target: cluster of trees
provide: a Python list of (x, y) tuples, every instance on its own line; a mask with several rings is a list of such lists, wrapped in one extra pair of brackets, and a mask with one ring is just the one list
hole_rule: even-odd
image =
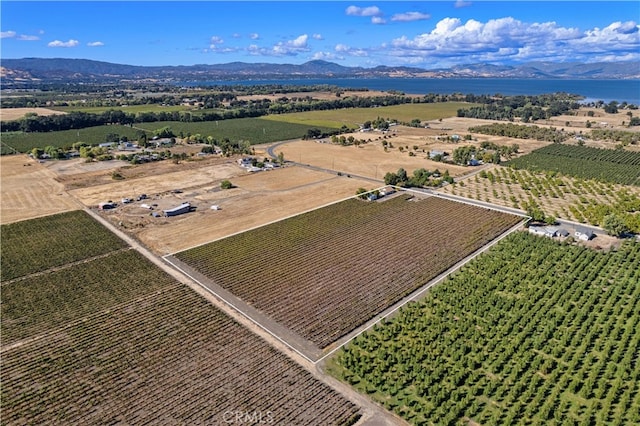
[[(505, 145), (498, 145), (492, 142), (485, 141), (481, 143), (479, 147), (471, 145), (463, 146), (454, 149), (451, 154), (451, 160), (446, 161), (461, 165), (473, 165), (473, 160), (484, 163), (489, 163), (500, 164), (502, 157), (510, 159), (519, 151), (519, 144)], [(430, 158), (435, 161), (445, 161), (444, 157), (440, 154)]]
[(368, 120), (363, 123), (362, 128), (365, 129), (369, 129), (388, 130), (390, 126), (390, 123), (397, 123), (397, 120), (393, 119), (385, 118), (379, 116), (374, 120)]
[(560, 143), (566, 140), (568, 136), (565, 132), (560, 131), (553, 127), (548, 128), (544, 127), (519, 125), (510, 123), (493, 123), (493, 124), (470, 127), (468, 131), (495, 136), (503, 136), (524, 139), (532, 139), (549, 142)]
[[(325, 138), (331, 136), (334, 143), (337, 143), (336, 139), (337, 135), (351, 131), (352, 130), (343, 124), (341, 128), (333, 131), (323, 131), (317, 128), (312, 128), (308, 129), (306, 134), (303, 137), (303, 139), (314, 139)], [(346, 138), (342, 137), (339, 139), (343, 140)], [(346, 145), (350, 145), (353, 143), (350, 143)]]
[[(636, 132), (618, 130), (604, 129), (595, 129), (590, 131), (590, 135), (592, 139), (596, 139), (609, 140), (613, 141), (618, 142), (623, 146), (630, 145), (628, 144), (635, 145), (640, 141), (640, 133)], [(638, 125), (640, 125), (640, 117), (635, 117), (638, 121)]]
[(426, 169), (422, 168), (414, 170), (413, 174), (410, 178), (404, 168), (400, 168), (396, 173), (390, 172), (386, 173), (384, 177), (385, 184), (408, 188), (413, 187), (434, 187), (442, 185), (444, 182), (453, 183), (454, 179), (449, 174), (448, 170), (446, 170), (442, 173), (437, 169), (432, 172)]
[(474, 100), (484, 105), (467, 108), (462, 108), (457, 111), (458, 117), (512, 121), (518, 116), (522, 122), (528, 122), (560, 115), (568, 113), (572, 110), (576, 110), (580, 108), (577, 96), (560, 93), (535, 96), (514, 96), (494, 98), (485, 97)]
[(331, 143), (345, 146), (354, 146), (358, 147), (359, 145), (364, 144), (371, 142), (371, 139), (367, 140), (363, 139), (358, 139), (351, 135), (347, 137), (343, 135), (340, 136), (335, 135), (331, 136)]

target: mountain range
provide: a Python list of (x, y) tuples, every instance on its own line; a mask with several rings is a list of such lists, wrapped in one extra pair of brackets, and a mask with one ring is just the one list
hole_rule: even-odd
[(235, 62), (222, 64), (206, 64), (183, 66), (137, 66), (82, 59), (50, 58), (23, 58), (0, 60), (0, 77), (4, 88), (29, 86), (33, 84), (61, 82), (108, 82), (128, 80), (186, 81), (271, 79), (316, 78), (373, 78), (380, 77), (415, 78), (496, 78), (575, 79), (640, 79), (640, 62), (573, 63), (532, 62), (516, 65), (470, 64), (438, 69), (423, 69), (415, 67), (395, 66), (380, 66), (372, 68), (349, 67), (321, 60), (314, 60), (299, 65), (291, 64), (254, 63)]

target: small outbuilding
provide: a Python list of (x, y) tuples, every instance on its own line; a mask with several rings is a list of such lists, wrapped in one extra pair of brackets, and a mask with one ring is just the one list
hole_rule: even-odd
[(180, 205), (171, 209), (165, 210), (163, 211), (166, 218), (167, 217), (176, 216), (181, 214), (188, 213), (189, 212), (191, 208), (190, 203), (184, 203)]

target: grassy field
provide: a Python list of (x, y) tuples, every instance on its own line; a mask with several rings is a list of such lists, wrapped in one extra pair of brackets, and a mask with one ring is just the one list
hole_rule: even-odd
[(137, 123), (136, 127), (152, 131), (167, 126), (171, 128), (176, 135), (199, 134), (205, 137), (210, 136), (219, 140), (226, 138), (232, 141), (244, 140), (254, 144), (259, 144), (300, 138), (304, 136), (310, 128), (319, 128), (323, 131), (332, 132), (342, 126), (325, 127), (308, 124), (292, 123), (281, 121), (268, 120), (264, 118), (242, 118), (209, 122), (195, 122), (191, 123), (175, 121), (148, 123)]
[(357, 338), (334, 358), (329, 366), (331, 372), (414, 424), (574, 424), (640, 424), (640, 369), (638, 363), (640, 313), (638, 301), (640, 297), (640, 244), (629, 242), (616, 251), (605, 253), (578, 246), (564, 245), (546, 238), (519, 232), (510, 236), (430, 292), (425, 299), (402, 310), (398, 315)]
[(424, 103), (408, 104), (370, 108), (360, 108), (320, 111), (271, 115), (264, 117), (265, 120), (281, 121), (317, 126), (340, 127), (344, 125), (351, 127), (356, 127), (366, 121), (373, 121), (378, 117), (394, 119), (404, 122), (409, 122), (416, 118), (425, 121), (456, 116), (458, 109), (473, 106), (474, 104), (455, 102), (425, 104)]
[[(111, 133), (117, 134), (121, 136), (125, 136), (131, 140), (137, 140), (138, 130), (127, 126), (117, 125), (105, 125), (73, 130), (59, 131), (55, 132), (29, 133), (18, 132), (2, 133), (2, 144), (12, 148), (20, 152), (25, 153), (30, 151), (34, 148), (43, 148), (47, 146), (52, 146), (60, 148), (67, 147), (71, 147), (74, 142), (85, 142), (91, 144), (98, 144), (106, 141), (106, 136)], [(3, 151), (9, 151), (9, 148), (3, 148)]]
[[(91, 259), (92, 251), (83, 254), (83, 250), (107, 239), (101, 226), (89, 226), (80, 215), (73, 220), (67, 215), (21, 222), (21, 233), (10, 233), (6, 239), (3, 225), (2, 260), (4, 273), (6, 252), (14, 256), (22, 251), (19, 246), (38, 247), (22, 262), (28, 266), (11, 276), (21, 275), (10, 281), (3, 280), (0, 324), (3, 331), (0, 398), (3, 424), (223, 424), (236, 413), (256, 413), (274, 424), (353, 424), (360, 416), (360, 409), (293, 361), (223, 313), (194, 291), (174, 279), (133, 249), (112, 251)], [(28, 268), (30, 257), (51, 255), (64, 252), (60, 257), (69, 262), (43, 274), (33, 274), (42, 269), (39, 265)], [(50, 227), (48, 234), (42, 225)]]

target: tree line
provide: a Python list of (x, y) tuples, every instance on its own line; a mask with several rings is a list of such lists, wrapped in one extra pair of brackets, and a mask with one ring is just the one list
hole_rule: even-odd
[(559, 131), (553, 127), (548, 128), (544, 127), (534, 126), (518, 125), (510, 123), (493, 123), (493, 124), (470, 127), (469, 131), (488, 135), (499, 136), (503, 136), (522, 139), (532, 139), (549, 142), (560, 143), (566, 140), (568, 136), (565, 132)]

